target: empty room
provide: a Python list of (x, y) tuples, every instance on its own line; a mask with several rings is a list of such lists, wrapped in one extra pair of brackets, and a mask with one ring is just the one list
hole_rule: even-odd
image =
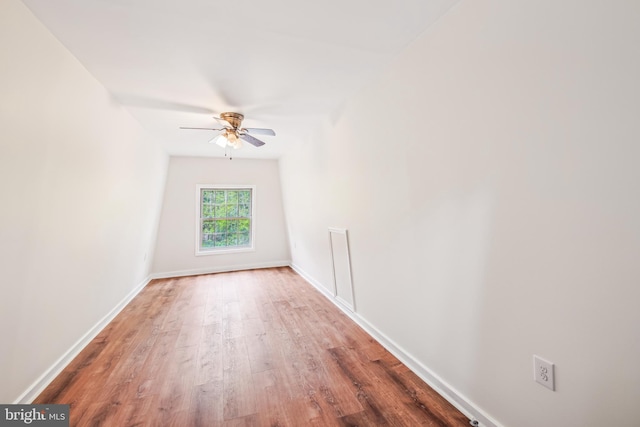
[(631, 1), (417, 0), (380, 1), (58, 0), (1, 0), (0, 5), (0, 425), (115, 426), (324, 426), (637, 427), (640, 381), (640, 3)]

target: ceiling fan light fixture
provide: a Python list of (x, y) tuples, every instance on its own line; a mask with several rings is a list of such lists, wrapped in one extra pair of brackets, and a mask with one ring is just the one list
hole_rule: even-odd
[(229, 141), (227, 139), (224, 135), (225, 134), (222, 134), (218, 135), (209, 141), (209, 143), (214, 143), (218, 145), (223, 148), (226, 147)]
[(238, 149), (241, 148), (241, 142), (236, 132), (231, 130), (228, 130), (225, 135), (225, 136), (228, 141), (228, 145), (234, 148), (234, 149)]

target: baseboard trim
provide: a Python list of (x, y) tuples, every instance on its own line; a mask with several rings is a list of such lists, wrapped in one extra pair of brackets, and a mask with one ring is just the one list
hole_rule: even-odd
[(290, 267), (315, 288), (368, 333), (424, 381), (466, 416), (479, 422), (481, 427), (503, 427), (467, 398), (416, 359), (356, 312), (352, 311), (338, 300), (324, 285), (293, 262)]
[(261, 263), (237, 265), (223, 266), (194, 269), (174, 271), (167, 272), (153, 273), (150, 277), (154, 279), (172, 278), (199, 275), (246, 270), (280, 267), (286, 267), (291, 265), (291, 260), (284, 260), (282, 261), (276, 261)]
[(30, 404), (62, 371), (115, 317), (121, 312), (124, 308), (150, 281), (152, 277), (148, 276), (131, 291), (108, 313), (91, 328), (56, 361), (13, 402), (15, 404)]

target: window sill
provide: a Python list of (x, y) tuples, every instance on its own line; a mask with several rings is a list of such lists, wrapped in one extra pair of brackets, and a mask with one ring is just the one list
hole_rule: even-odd
[(240, 248), (218, 249), (203, 250), (197, 249), (194, 256), (224, 255), (227, 254), (231, 254), (247, 252), (254, 252), (256, 248), (252, 247), (244, 247)]

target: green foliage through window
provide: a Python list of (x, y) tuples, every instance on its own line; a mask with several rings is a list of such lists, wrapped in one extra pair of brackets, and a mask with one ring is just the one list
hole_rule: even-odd
[(201, 189), (200, 196), (200, 239), (201, 249), (210, 250), (247, 247), (251, 247), (252, 205), (252, 189)]

